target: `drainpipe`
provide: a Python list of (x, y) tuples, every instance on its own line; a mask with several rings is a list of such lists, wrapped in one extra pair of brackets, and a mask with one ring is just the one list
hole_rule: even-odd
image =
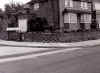
[[(54, 0), (51, 0), (51, 1), (52, 13), (53, 25), (54, 28), (55, 22), (55, 11), (54, 7), (55, 9), (54, 4)], [(52, 30), (50, 30), (54, 32), (53, 28)]]
[[(94, 0), (91, 1), (91, 12), (92, 12), (92, 24), (94, 26), (97, 28), (97, 25), (96, 25), (96, 11), (94, 10)], [(96, 26), (95, 25), (96, 25)]]

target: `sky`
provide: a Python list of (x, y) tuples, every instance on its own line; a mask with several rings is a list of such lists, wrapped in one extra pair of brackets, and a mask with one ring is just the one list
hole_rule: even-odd
[[(0, 8), (2, 8), (4, 10), (5, 7), (4, 6), (5, 4), (13, 2), (19, 3), (23, 4), (29, 2), (31, 0), (0, 0)], [(100, 3), (96, 3), (98, 2), (95, 3), (95, 8), (98, 10), (100, 10)], [(96, 0), (94, 1), (99, 1), (100, 2), (100, 0)]]
[(96, 10), (100, 10), (100, 3), (95, 3), (95, 6)]
[(4, 8), (4, 5), (12, 2), (19, 3), (23, 4), (29, 2), (31, 0), (0, 0), (0, 9), (1, 7), (4, 11), (5, 6)]

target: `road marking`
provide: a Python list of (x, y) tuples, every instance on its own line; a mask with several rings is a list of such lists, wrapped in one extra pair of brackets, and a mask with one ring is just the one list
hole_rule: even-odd
[(37, 57), (43, 56), (55, 54), (64, 52), (68, 52), (80, 49), (82, 48), (67, 48), (69, 49), (59, 50), (58, 50), (50, 52), (41, 53), (37, 54), (33, 54), (25, 56), (15, 57), (10, 58), (0, 59), (0, 63), (10, 62), (15, 61), (28, 59), (35, 58), (39, 58)]

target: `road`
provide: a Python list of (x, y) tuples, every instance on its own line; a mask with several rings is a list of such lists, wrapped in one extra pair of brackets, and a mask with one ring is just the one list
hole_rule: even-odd
[(80, 48), (80, 49), (72, 51), (67, 51), (48, 54), (46, 55), (47, 54), (43, 55), (34, 57), (34, 54), (32, 58), (29, 58), (12, 61), (4, 62), (1, 63), (0, 61), (0, 73), (100, 73), (100, 46), (94, 46), (92, 47), (77, 47)]

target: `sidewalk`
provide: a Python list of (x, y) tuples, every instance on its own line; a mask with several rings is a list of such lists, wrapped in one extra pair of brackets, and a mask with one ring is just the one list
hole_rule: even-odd
[(91, 46), (100, 45), (100, 39), (98, 40), (93, 40), (80, 42), (70, 43), (49, 43), (35, 42), (20, 42), (8, 41), (0, 40), (0, 59), (12, 57), (25, 56), (30, 54), (34, 54), (48, 52), (54, 51), (58, 50), (69, 49), (77, 47), (78, 49), (78, 47), (82, 47)]
[(4, 46), (2, 45), (6, 46), (19, 47), (24, 47), (37, 48), (62, 48), (60, 47), (65, 48), (77, 47), (81, 47), (90, 46), (100, 45), (100, 39), (96, 40), (92, 40), (79, 42), (69, 43), (49, 43), (35, 42), (20, 42), (12, 41), (8, 41), (0, 40), (0, 45), (1, 45)]

